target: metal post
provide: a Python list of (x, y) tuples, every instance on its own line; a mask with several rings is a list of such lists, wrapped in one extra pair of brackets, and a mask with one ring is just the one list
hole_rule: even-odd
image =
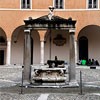
[(23, 80), (24, 70), (24, 66), (22, 66), (22, 78), (21, 89), (21, 94), (23, 94)]
[(82, 86), (82, 72), (80, 70), (80, 95), (84, 94), (83, 93)]
[(49, 58), (51, 61), (51, 28), (50, 31), (50, 58)]

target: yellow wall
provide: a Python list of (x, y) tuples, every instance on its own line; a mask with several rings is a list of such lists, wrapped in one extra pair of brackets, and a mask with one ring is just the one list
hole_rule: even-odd
[[(23, 20), (26, 19), (31, 16), (34, 18), (40, 17), (40, 16), (48, 14), (48, 10), (47, 12), (37, 12), (33, 11), (35, 12), (31, 11), (0, 11), (0, 27), (3, 28), (7, 35), (7, 37), (11, 37), (12, 33), (14, 30), (15, 29), (19, 26), (21, 25), (25, 25), (24, 24)], [(69, 11), (71, 12), (55, 12), (55, 14), (60, 16), (66, 18), (72, 17), (74, 19), (72, 20), (77, 20), (76, 27), (76, 37), (78, 33), (83, 27), (84, 27), (88, 25), (92, 25), (90, 24), (96, 25), (100, 25), (100, 17), (99, 19), (100, 14), (99, 11), (76, 11), (78, 12), (74, 11)]]
[(85, 9), (86, 7), (86, 0), (65, 0), (65, 8), (68, 9)]
[(40, 0), (33, 0), (32, 3), (32, 8), (35, 9), (48, 9), (49, 6), (53, 6), (53, 0), (42, 0), (40, 3)]
[(20, 8), (20, 0), (0, 0), (0, 8)]
[[(23, 20), (26, 19), (31, 16), (33, 18), (37, 18), (41, 16), (46, 15), (49, 13), (48, 6), (53, 5), (53, 0), (41, 0), (41, 3), (40, 0), (32, 0), (32, 9), (30, 10), (21, 10), (20, 7), (20, 0), (0, 0), (0, 26), (6, 33), (8, 39), (11, 38), (13, 32), (18, 26), (23, 25), (24, 25), (24, 24)], [(64, 9), (60, 10), (55, 10), (54, 14), (65, 18), (68, 19), (66, 18), (72, 17), (73, 20), (77, 20), (76, 27), (76, 39), (77, 37), (77, 36), (80, 30), (84, 27), (88, 25), (94, 24), (92, 25), (99, 25), (100, 27), (100, 11), (98, 10), (86, 10), (86, 0), (65, 0), (65, 8), (67, 9), (63, 10)], [(4, 8), (8, 8), (9, 9), (4, 9)], [(42, 10), (45, 9), (47, 10)], [(69, 9), (71, 10), (68, 10)]]
[[(67, 9), (77, 9), (82, 8), (80, 9), (84, 8), (82, 9), (86, 8), (86, 1), (88, 0), (76, 0), (78, 1), (74, 0), (64, 0), (66, 10)], [(33, 0), (31, 1), (32, 3), (32, 8), (35, 9), (47, 9), (49, 5), (50, 6), (53, 6), (53, 0)], [(0, 8), (14, 8), (19, 9), (20, 7), (20, 1), (22, 0), (0, 0)]]

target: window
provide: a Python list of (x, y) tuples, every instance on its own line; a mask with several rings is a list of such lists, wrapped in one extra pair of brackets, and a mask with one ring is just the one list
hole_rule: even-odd
[(54, 5), (55, 9), (63, 9), (64, 7), (64, 0), (54, 0)]
[(88, 8), (98, 8), (98, 0), (88, 0)]
[(30, 4), (31, 6), (31, 1), (29, 0), (21, 0), (21, 8), (24, 9), (30, 9), (31, 8)]

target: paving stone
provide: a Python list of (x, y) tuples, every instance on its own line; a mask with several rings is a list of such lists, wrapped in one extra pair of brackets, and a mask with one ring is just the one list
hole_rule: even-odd
[(100, 96), (95, 95), (91, 94), (82, 95), (74, 94), (50, 94), (47, 100), (100, 100)]
[(41, 94), (25, 94), (21, 95), (21, 94), (7, 93), (0, 93), (0, 100), (37, 100), (40, 95)]

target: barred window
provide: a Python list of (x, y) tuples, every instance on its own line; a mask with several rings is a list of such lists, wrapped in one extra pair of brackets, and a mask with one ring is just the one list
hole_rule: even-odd
[(98, 8), (98, 0), (88, 0), (88, 8)]
[(64, 0), (54, 0), (54, 5), (55, 9), (63, 9), (64, 7)]
[(30, 9), (31, 8), (30, 4), (31, 6), (30, 0), (21, 0), (21, 8), (24, 9)]

